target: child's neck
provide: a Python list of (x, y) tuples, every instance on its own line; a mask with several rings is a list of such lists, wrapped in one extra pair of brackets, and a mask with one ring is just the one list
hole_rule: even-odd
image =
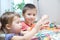
[(20, 34), (18, 33), (11, 33), (14, 34), (17, 36)]
[(29, 26), (31, 26), (33, 24), (25, 21), (25, 23)]
[(16, 33), (15, 35), (17, 36), (20, 35)]

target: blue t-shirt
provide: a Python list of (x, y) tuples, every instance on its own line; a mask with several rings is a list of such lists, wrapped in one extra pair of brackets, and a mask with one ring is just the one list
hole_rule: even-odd
[[(16, 35), (14, 34), (5, 34), (5, 40), (11, 40), (12, 37)], [(19, 34), (19, 36), (23, 36), (23, 34)]]
[[(5, 40), (11, 40), (12, 37), (16, 35), (14, 34), (6, 34), (5, 36)], [(33, 38), (30, 40), (41, 40), (40, 37), (36, 37), (38, 38)], [(23, 34), (19, 34), (19, 36), (23, 36)]]

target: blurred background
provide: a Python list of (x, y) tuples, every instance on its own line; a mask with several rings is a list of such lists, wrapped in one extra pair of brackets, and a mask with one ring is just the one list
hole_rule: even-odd
[(55, 22), (56, 24), (60, 24), (60, 0), (0, 0), (0, 17), (4, 12), (9, 11), (13, 11), (18, 12), (21, 16), (21, 20), (24, 20), (22, 16), (22, 8), (23, 8), (25, 4), (30, 3), (34, 4), (37, 8), (38, 12), (37, 15), (37, 19), (35, 20), (39, 20), (42, 15), (45, 14), (49, 15), (50, 18), (49, 18), (51, 22)]

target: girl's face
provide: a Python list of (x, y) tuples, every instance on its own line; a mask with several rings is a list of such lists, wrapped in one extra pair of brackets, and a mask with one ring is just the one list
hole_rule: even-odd
[(35, 20), (37, 12), (36, 9), (28, 9), (23, 15), (25, 19), (26, 22), (29, 23), (33, 23)]
[(22, 28), (21, 22), (19, 17), (15, 16), (13, 19), (13, 21), (11, 27), (12, 32), (19, 33), (21, 30), (21, 26)]

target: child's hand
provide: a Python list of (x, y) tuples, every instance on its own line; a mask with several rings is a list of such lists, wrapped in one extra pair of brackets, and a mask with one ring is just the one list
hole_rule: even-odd
[(40, 20), (36, 23), (37, 29), (40, 29), (45, 26), (42, 26), (42, 24), (45, 24), (49, 22), (47, 21), (49, 17), (48, 15), (43, 15)]
[(49, 16), (47, 15), (43, 15), (41, 19), (43, 21), (49, 18)]
[(44, 24), (45, 20), (47, 22), (46, 20), (50, 17), (47, 15), (43, 15), (41, 19), (36, 23), (39, 24)]
[(42, 23), (40, 27), (42, 29), (46, 29), (44, 28), (49, 27), (49, 19), (48, 21), (49, 16), (47, 15), (43, 15), (41, 19), (42, 21)]
[(42, 26), (49, 26), (49, 20), (47, 20), (43, 22)]

